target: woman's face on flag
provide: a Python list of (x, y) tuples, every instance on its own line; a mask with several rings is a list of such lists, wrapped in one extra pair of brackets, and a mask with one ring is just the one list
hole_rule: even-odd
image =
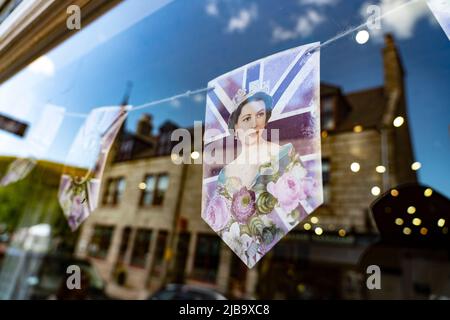
[(238, 138), (242, 144), (251, 145), (256, 144), (261, 137), (264, 131), (266, 124), (266, 110), (264, 101), (260, 100), (255, 101), (251, 101), (245, 104), (242, 109), (235, 126), (236, 133)]

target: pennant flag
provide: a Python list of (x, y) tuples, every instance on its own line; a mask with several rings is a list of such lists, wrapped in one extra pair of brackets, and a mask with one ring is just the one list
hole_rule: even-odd
[(312, 43), (276, 54), (251, 63), (212, 80), (208, 86), (215, 88), (208, 92), (206, 106), (204, 144), (205, 159), (203, 169), (202, 217), (207, 223), (241, 259), (248, 267), (252, 267), (286, 234), (323, 202), (321, 167), (320, 112), (320, 82), (319, 75), (320, 53), (317, 49), (318, 43)]
[(448, 0), (427, 0), (427, 2), (428, 6), (433, 13), (436, 19), (444, 31), (450, 41), (450, 1)]
[[(40, 116), (39, 120), (35, 124), (31, 124), (31, 128), (26, 127), (28, 132), (24, 141), (18, 142), (23, 144), (23, 149), (27, 150), (28, 156), (24, 157), (19, 157), (10, 164), (5, 174), (0, 181), (0, 186), (5, 186), (19, 181), (27, 177), (37, 163), (37, 160), (43, 157), (50, 147), (54, 140), (64, 119), (64, 108), (52, 105), (46, 105)], [(24, 128), (20, 125), (16, 125), (16, 128)], [(20, 133), (26, 129), (19, 129)]]
[(37, 162), (37, 160), (33, 158), (18, 158), (9, 165), (6, 173), (3, 177), (0, 182), (0, 186), (6, 186), (21, 180), (25, 178), (34, 168)]
[(71, 230), (75, 231), (80, 225), (98, 206), (99, 198), (100, 184), (110, 149), (121, 127), (127, 116), (130, 106), (123, 106), (121, 107), (108, 107), (98, 108), (92, 111), (79, 131), (69, 153), (64, 174), (62, 175), (58, 194), (59, 202), (68, 221)]

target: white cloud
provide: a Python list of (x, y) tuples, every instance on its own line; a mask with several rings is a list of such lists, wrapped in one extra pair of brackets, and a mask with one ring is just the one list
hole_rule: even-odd
[(237, 15), (230, 18), (227, 29), (227, 32), (243, 32), (257, 17), (257, 8), (255, 4), (254, 4), (249, 8), (245, 9), (241, 9)]
[(172, 107), (177, 108), (179, 108), (181, 105), (181, 103), (179, 99), (173, 99), (170, 103)]
[(311, 5), (322, 6), (331, 5), (335, 5), (340, 1), (338, 0), (299, 0), (299, 3), (302, 5)]
[(217, 16), (219, 13), (218, 6), (216, 1), (209, 1), (206, 6), (205, 9), (207, 14), (211, 16)]
[(296, 32), (293, 30), (289, 30), (284, 28), (280, 26), (275, 26), (273, 30), (272, 35), (273, 40), (278, 41), (284, 41), (293, 39), (297, 37)]
[(197, 103), (202, 103), (204, 100), (204, 95), (202, 94), (196, 94), (195, 96), (194, 94), (193, 100)]
[(37, 74), (43, 75), (47, 77), (51, 77), (54, 75), (55, 71), (55, 66), (54, 62), (47, 56), (45, 55), (40, 57), (33, 62), (28, 66), (28, 70), (29, 70), (34, 73)]
[[(388, 32), (393, 33), (396, 38), (401, 39), (408, 39), (412, 37), (417, 23), (424, 18), (429, 18), (430, 13), (425, 1), (420, 1), (405, 5), (405, 4), (411, 0), (381, 0), (376, 5), (380, 6), (382, 18), (381, 21), (381, 28), (379, 29), (370, 28), (369, 31), (374, 38), (378, 40), (382, 39), (383, 34)], [(365, 2), (360, 10), (361, 17), (368, 18), (367, 7), (374, 4), (374, 3)], [(391, 13), (388, 13), (393, 10), (396, 10)], [(396, 8), (400, 8), (397, 11)]]
[(295, 27), (292, 29), (287, 29), (280, 26), (275, 26), (272, 33), (272, 39), (276, 41), (282, 41), (294, 39), (300, 37), (306, 37), (312, 34), (315, 28), (323, 22), (325, 21), (325, 16), (313, 9), (310, 9), (304, 14), (297, 17)]

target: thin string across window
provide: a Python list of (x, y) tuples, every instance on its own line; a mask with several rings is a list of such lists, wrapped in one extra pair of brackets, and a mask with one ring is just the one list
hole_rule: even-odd
[[(338, 34), (333, 37), (310, 49), (309, 53), (313, 53), (313, 52), (331, 44), (361, 29), (366, 28), (372, 25), (376, 24), (383, 19), (414, 3), (425, 0), (410, 0), (388, 11), (383, 14), (368, 20), (366, 22), (351, 28)], [(202, 93), (207, 92), (214, 89), (213, 85), (195, 90), (189, 90), (183, 93), (179, 94), (169, 97), (145, 103), (141, 105), (131, 107), (130, 111), (128, 112), (132, 112), (152, 107), (157, 105), (162, 104), (176, 100), (186, 98)], [(65, 116), (70, 117), (83, 118), (87, 118), (89, 114), (69, 112), (64, 112)]]

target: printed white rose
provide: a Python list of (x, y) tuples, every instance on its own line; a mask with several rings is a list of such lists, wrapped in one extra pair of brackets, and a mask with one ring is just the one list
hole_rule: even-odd
[(224, 241), (247, 265), (248, 261), (246, 253), (248, 249), (252, 242), (252, 238), (247, 234), (241, 234), (239, 223), (235, 222), (230, 227), (229, 231), (223, 233), (222, 237)]
[(299, 180), (305, 178), (307, 174), (307, 170), (302, 166), (298, 164), (291, 169), (291, 171), (292, 175), (297, 179)]

